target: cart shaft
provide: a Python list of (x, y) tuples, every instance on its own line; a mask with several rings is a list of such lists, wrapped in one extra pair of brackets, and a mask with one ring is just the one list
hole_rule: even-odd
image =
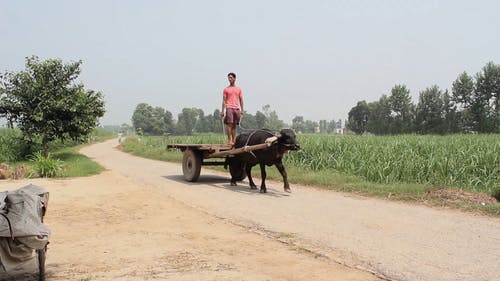
[(272, 143), (278, 138), (276, 137), (273, 137), (266, 139), (265, 143), (248, 146), (246, 146), (239, 148), (213, 153), (206, 156), (206, 158), (213, 158), (224, 157), (230, 155), (241, 154), (239, 153), (249, 152), (266, 148), (272, 145)]

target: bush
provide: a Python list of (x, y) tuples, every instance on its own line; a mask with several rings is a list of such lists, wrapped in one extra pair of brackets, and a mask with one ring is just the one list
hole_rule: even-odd
[(40, 145), (28, 142), (22, 138), (22, 134), (20, 130), (14, 129), (0, 129), (0, 162), (5, 162), (9, 163), (24, 160), (36, 151), (40, 149)]
[(18, 160), (18, 149), (15, 149), (19, 142), (20, 132), (21, 131), (6, 129), (2, 129), (0, 132), (0, 162), (10, 162)]
[(50, 152), (46, 158), (44, 158), (40, 150), (30, 157), (30, 161), (35, 162), (33, 167), (36, 173), (41, 177), (56, 177), (62, 175), (63, 169), (63, 163), (61, 160), (52, 158)]

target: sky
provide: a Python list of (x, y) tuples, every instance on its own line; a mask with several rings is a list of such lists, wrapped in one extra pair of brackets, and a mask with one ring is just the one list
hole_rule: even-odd
[(246, 112), (254, 114), (267, 104), (288, 124), (296, 115), (312, 121), (346, 119), (349, 111), (359, 100), (376, 101), (398, 83), (409, 87), (414, 104), (418, 101), (419, 92), (433, 85), (448, 90), (459, 74), (465, 71), (473, 76), (490, 61), (500, 65), (500, 1), (367, 0), (251, 1), (169, 1), (115, 1), (111, 0), (37, 1), (0, 0), (0, 72), (24, 70), (26, 57), (35, 55), (42, 59), (60, 58), (65, 62), (82, 61), (81, 74), (78, 79), (88, 89), (103, 92), (106, 104), (106, 114), (101, 120), (102, 125), (131, 124), (131, 117), (136, 106), (140, 103), (163, 107), (176, 115), (184, 108), (202, 108), (207, 115), (221, 108), (222, 90), (228, 84), (227, 72), (237, 73), (237, 84), (242, 88)]

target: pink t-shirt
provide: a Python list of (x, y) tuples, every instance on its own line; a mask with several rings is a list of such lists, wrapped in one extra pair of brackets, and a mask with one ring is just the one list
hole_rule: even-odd
[(223, 91), (223, 95), (226, 99), (226, 108), (241, 109), (240, 101), (240, 97), (242, 97), (242, 90), (237, 86), (227, 86)]

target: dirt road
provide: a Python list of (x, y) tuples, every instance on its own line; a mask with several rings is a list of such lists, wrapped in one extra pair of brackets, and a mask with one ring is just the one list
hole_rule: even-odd
[(313, 280), (380, 280), (379, 277), (397, 280), (500, 280), (500, 219), (365, 198), (294, 185), (292, 194), (284, 193), (281, 182), (269, 182), (267, 195), (247, 189), (246, 182), (237, 187), (230, 187), (227, 174), (203, 170), (199, 182), (188, 184), (182, 179), (180, 165), (144, 159), (123, 153), (114, 148), (118, 141), (114, 140), (84, 148), (82, 152), (109, 169), (100, 175), (86, 178), (51, 180), (42, 179), (4, 182), (0, 183), (0, 189), (14, 189), (30, 182), (50, 189), (50, 202), (46, 220), (53, 232), (48, 254), (47, 267), (50, 280)]

